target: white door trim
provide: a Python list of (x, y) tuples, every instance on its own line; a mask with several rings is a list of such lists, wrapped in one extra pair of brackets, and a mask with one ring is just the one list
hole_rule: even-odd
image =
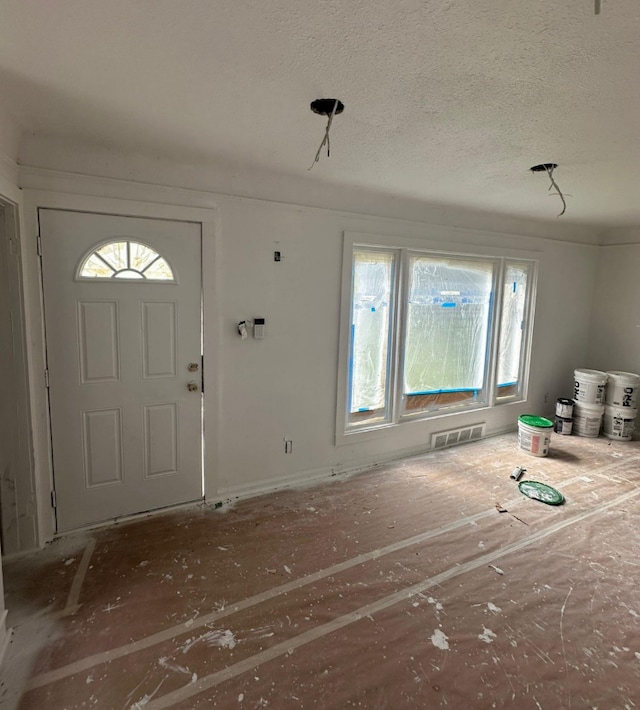
[(3, 285), (9, 298), (8, 306), (13, 325), (13, 337), (8, 336), (13, 351), (12, 366), (13, 395), (15, 400), (12, 434), (6, 433), (12, 440), (6, 445), (13, 450), (11, 472), (14, 477), (12, 484), (4, 483), (2, 499), (3, 531), (3, 554), (11, 555), (34, 549), (37, 544), (37, 516), (33, 514), (34, 500), (30, 404), (28, 372), (22, 261), (18, 206), (0, 194), (0, 238), (3, 243), (0, 249), (7, 263), (7, 282)]
[[(49, 387), (49, 410), (52, 429), (57, 531), (66, 531), (144, 511), (156, 510), (188, 502), (203, 501), (202, 445), (201, 346), (202, 340), (202, 248), (201, 223), (119, 216), (74, 211), (40, 209), (40, 219)], [(85, 261), (115, 242), (129, 245), (112, 258), (114, 264), (127, 265), (124, 278), (88, 279), (79, 272)], [(135, 255), (149, 262), (148, 250), (156, 256), (152, 268), (157, 268), (162, 258), (170, 271), (167, 281), (146, 272), (134, 280), (125, 275), (136, 273)], [(138, 242), (145, 246), (136, 252)]]
[[(72, 194), (63, 192), (24, 190), (23, 248), (29, 355), (32, 365), (30, 375), (35, 474), (38, 509), (40, 546), (55, 536), (55, 524), (50, 496), (53, 485), (50, 426), (44, 377), (45, 362), (44, 319), (41, 265), (36, 250), (36, 237), (38, 233), (38, 208), (45, 208), (98, 213), (125, 216), (163, 219), (200, 223), (202, 232), (203, 289), (205, 349), (204, 386), (206, 394), (204, 415), (205, 425), (205, 496), (217, 489), (219, 409), (218, 366), (219, 332), (218, 302), (219, 266), (217, 258), (218, 246), (218, 214), (209, 194), (202, 200), (203, 206), (170, 204), (193, 192), (177, 190), (170, 196), (172, 189), (113, 180), (110, 193), (116, 189), (123, 197), (104, 197), (93, 194)], [(73, 188), (79, 192), (94, 192), (96, 188), (105, 188), (102, 180), (99, 184), (79, 178)], [(142, 199), (127, 199), (138, 196)], [(69, 188), (68, 180), (64, 187)]]

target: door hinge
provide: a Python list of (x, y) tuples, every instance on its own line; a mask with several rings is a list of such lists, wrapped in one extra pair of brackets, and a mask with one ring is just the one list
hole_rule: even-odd
[(44, 373), (45, 387), (48, 388), (49, 388), (50, 384), (49, 377), (49, 370), (47, 369), (45, 369)]
[(42, 245), (41, 236), (39, 232), (37, 235), (37, 254), (42, 257)]
[(57, 491), (53, 490), (51, 492), (51, 505), (53, 508), (57, 508), (57, 503), (56, 492)]

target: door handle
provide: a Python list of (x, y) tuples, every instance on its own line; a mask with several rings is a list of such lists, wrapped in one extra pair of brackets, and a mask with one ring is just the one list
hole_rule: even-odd
[(196, 381), (189, 381), (187, 385), (187, 389), (191, 392), (195, 392), (199, 390), (199, 387)]

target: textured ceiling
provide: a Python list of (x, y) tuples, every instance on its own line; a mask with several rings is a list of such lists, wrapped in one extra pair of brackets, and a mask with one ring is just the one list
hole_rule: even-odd
[[(594, 0), (251, 0), (0, 0), (0, 94), (3, 106), (29, 135), (56, 136), (186, 163), (219, 163), (296, 176), (305, 181), (363, 188), (426, 201), (554, 220), (562, 205), (557, 197), (549, 197), (547, 176), (527, 172), (530, 165), (552, 161), (560, 165), (554, 177), (570, 196), (564, 221), (605, 226), (640, 224), (640, 4), (637, 0), (603, 0), (601, 15), (594, 15)], [(308, 172), (324, 130), (325, 119), (310, 113), (309, 102), (318, 97), (339, 97), (347, 107), (335, 120), (331, 133), (332, 154)]]

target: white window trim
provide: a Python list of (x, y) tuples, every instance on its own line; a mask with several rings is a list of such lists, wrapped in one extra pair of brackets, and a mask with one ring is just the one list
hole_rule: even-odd
[[(521, 404), (527, 400), (540, 251), (515, 249), (511, 247), (497, 247), (450, 241), (443, 241), (443, 237), (462, 236), (465, 231), (442, 228), (437, 239), (421, 239), (384, 235), (375, 235), (357, 232), (344, 232), (341, 296), (336, 422), (336, 446), (345, 445), (392, 435), (399, 427), (427, 425), (435, 420), (513, 404)], [(520, 396), (496, 402), (495, 384), (497, 351), (500, 334), (490, 335), (488, 359), (487, 402), (455, 410), (401, 414), (401, 391), (396, 385), (401, 374), (401, 353), (404, 347), (404, 307), (398, 304), (393, 310), (391, 327), (398, 329), (398, 336), (394, 340), (396, 352), (392, 358), (389, 379), (391, 421), (348, 429), (347, 412), (349, 353), (351, 336), (351, 306), (353, 271), (353, 251), (355, 246), (390, 251), (405, 250), (405, 254), (419, 252), (469, 258), (493, 258), (497, 260), (523, 260), (531, 262), (531, 283), (525, 316), (527, 328), (523, 344), (523, 390)], [(394, 297), (395, 303), (403, 291), (407, 279), (405, 259), (398, 259), (399, 270)], [(502, 289), (495, 289), (499, 276), (494, 276), (495, 302), (493, 307), (498, 323), (490, 323), (490, 334), (499, 327), (499, 317), (502, 307)], [(492, 240), (503, 240), (505, 236), (481, 232), (470, 232), (476, 239), (485, 236)]]

